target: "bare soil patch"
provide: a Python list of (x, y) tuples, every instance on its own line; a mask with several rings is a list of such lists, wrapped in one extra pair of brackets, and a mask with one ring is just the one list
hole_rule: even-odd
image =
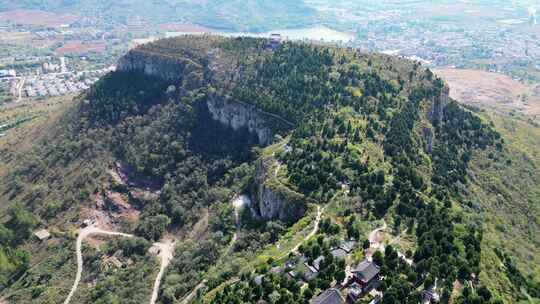
[(101, 53), (106, 51), (106, 44), (101, 42), (91, 42), (71, 41), (66, 43), (61, 47), (55, 50), (58, 55), (77, 54), (97, 53)]
[(540, 89), (536, 86), (531, 86), (520, 82), (502, 74), (488, 72), (477, 70), (470, 70), (445, 68), (433, 70), (436, 74), (447, 82), (450, 86), (450, 94), (452, 98), (462, 103), (477, 106), (483, 108), (488, 108), (506, 112), (517, 111), (529, 115), (540, 115)]
[(8, 22), (18, 24), (35, 26), (40, 27), (59, 27), (66, 24), (70, 24), (76, 21), (78, 17), (71, 15), (63, 15), (37, 10), (11, 10), (13, 11), (0, 12), (0, 22)]

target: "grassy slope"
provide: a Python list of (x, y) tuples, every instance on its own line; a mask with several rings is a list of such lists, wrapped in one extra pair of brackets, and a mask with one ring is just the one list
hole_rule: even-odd
[(482, 271), (480, 279), (492, 290), (498, 291), (505, 300), (511, 302), (517, 291), (512, 289), (510, 281), (504, 274), (504, 269), (501, 262), (495, 253), (494, 248), (501, 249), (512, 257), (516, 262), (519, 268), (525, 276), (531, 275), (536, 278), (540, 278), (540, 238), (538, 234), (540, 226), (540, 127), (516, 118), (487, 113), (487, 118), (491, 119), (505, 140), (506, 148), (505, 152), (494, 161), (489, 158), (489, 152), (477, 154), (471, 163), (471, 171), (474, 178), (470, 188), (470, 200), (479, 203), (482, 211), (478, 218), (484, 223), (485, 230), (482, 254)]
[(35, 116), (35, 118), (25, 122), (14, 128), (5, 131), (5, 136), (0, 138), (0, 191), (0, 210), (6, 207), (9, 200), (4, 194), (5, 178), (7, 172), (15, 163), (17, 155), (21, 155), (29, 152), (36, 141), (45, 135), (50, 128), (52, 128), (65, 111), (71, 105), (72, 97), (60, 97), (58, 98), (52, 98), (44, 102), (27, 102), (15, 105), (12, 104), (0, 107), (0, 124), (12, 122), (22, 118)]
[[(53, 127), (66, 110), (71, 106), (72, 97), (49, 98), (46, 102), (34, 102), (6, 105), (0, 109), (0, 122), (11, 122), (22, 117), (35, 116), (37, 117), (5, 132), (6, 136), (0, 138), (0, 215), (14, 200), (5, 192), (7, 181), (6, 176), (8, 172), (17, 162), (17, 156), (29, 153), (33, 147), (33, 143), (47, 134), (49, 129)], [(31, 290), (35, 297), (39, 297), (43, 303), (55, 303), (50, 300), (62, 298), (69, 289), (69, 280), (65, 280), (65, 276), (71, 277), (76, 267), (70, 250), (73, 243), (69, 234), (60, 233), (55, 240), (41, 244), (34, 242), (29, 242), (23, 247), (32, 253), (32, 258), (30, 262), (30, 268), (27, 274), (14, 283), (11, 289), (2, 291), (2, 295), (12, 295), (23, 303), (24, 299), (31, 301), (30, 295), (25, 292), (20, 292), (23, 284), (30, 282), (35, 287)], [(51, 276), (53, 272), (60, 275)]]
[[(53, 235), (53, 240), (41, 243), (33, 239), (28, 241), (23, 245), (24, 249), (31, 253), (30, 266), (28, 272), (12, 284), (8, 289), (0, 291), (0, 298), (4, 296), (14, 303), (61, 303), (69, 291), (75, 275), (76, 268), (74, 254), (75, 235), (73, 226), (69, 224), (70, 220), (78, 216), (79, 208), (73, 208), (63, 213), (59, 220), (49, 224), (42, 218), (40, 226), (47, 227)], [(21, 157), (34, 154), (35, 143), (50, 135), (53, 129), (58, 125), (59, 121), (74, 103), (71, 96), (48, 99), (44, 101), (7, 105), (0, 108), (0, 123), (10, 122), (25, 117), (36, 117), (4, 132), (5, 136), (0, 138), (0, 221), (4, 221), (2, 217), (5, 211), (12, 203), (23, 199), (32, 192), (37, 185), (26, 187), (14, 197), (6, 190), (10, 181), (7, 177), (9, 171), (19, 164)], [(66, 168), (62, 175), (67, 180), (78, 176), (78, 168)], [(48, 193), (41, 199), (44, 203), (55, 199), (54, 193)], [(62, 192), (62, 188), (56, 191)]]

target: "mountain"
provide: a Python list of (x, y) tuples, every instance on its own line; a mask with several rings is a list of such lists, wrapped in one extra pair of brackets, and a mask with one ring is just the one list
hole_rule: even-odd
[(7, 11), (17, 9), (41, 10), (51, 12), (68, 14), (83, 17), (98, 17), (106, 22), (114, 24), (118, 23), (125, 24), (133, 17), (138, 17), (150, 24), (156, 24), (174, 22), (188, 22), (202, 25), (207, 27), (225, 30), (242, 31), (266, 31), (282, 27), (289, 28), (301, 27), (312, 24), (317, 20), (317, 12), (302, 1), (273, 0), (225, 1), (216, 0), (204, 1), (195, 1), (175, 0), (161, 1), (157, 0), (151, 1), (138, 0), (118, 1), (104, 0), (100, 1), (62, 0), (47, 0), (43, 1), (25, 0), (1, 0), (0, 5), (0, 11)]
[[(383, 303), (418, 303), (426, 290), (438, 294), (445, 303), (508, 303), (540, 297), (538, 264), (528, 259), (538, 251), (538, 180), (536, 152), (518, 146), (523, 139), (515, 138), (500, 117), (465, 108), (450, 98), (448, 85), (419, 63), (383, 55), (361, 53), (357, 50), (295, 42), (272, 43), (266, 39), (201, 36), (161, 40), (138, 47), (119, 60), (117, 71), (110, 73), (78, 98), (47, 126), (27, 150), (4, 148), (0, 187), (3, 215), (0, 228), (0, 295), (9, 303), (62, 303), (69, 292), (76, 271), (75, 238), (90, 221), (103, 230), (134, 234), (132, 238), (91, 236), (81, 245), (85, 266), (72, 303), (148, 303), (155, 277), (160, 281), (158, 302), (237, 303), (304, 303), (345, 279), (346, 270), (369, 256), (382, 276), (377, 289), (383, 292)], [(147, 253), (152, 244), (169, 244), (161, 239), (174, 241), (175, 252), (161, 282), (157, 270), (158, 259)], [(46, 229), (52, 236), (41, 242), (31, 236), (37, 229)], [(533, 130), (538, 143), (538, 127), (522, 121), (518, 127)], [(503, 215), (515, 208), (529, 208), (510, 219)], [(342, 260), (336, 250), (346, 245), (347, 250)], [(518, 255), (508, 244), (523, 246)], [(308, 275), (315, 266), (317, 279)], [(520, 184), (528, 190), (518, 195)], [(501, 172), (512, 174), (508, 180)]]

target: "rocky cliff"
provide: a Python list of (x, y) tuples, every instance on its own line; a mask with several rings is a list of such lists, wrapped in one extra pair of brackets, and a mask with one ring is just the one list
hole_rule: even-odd
[[(135, 49), (120, 59), (117, 65), (118, 71), (131, 72), (140, 72), (150, 76), (157, 77), (185, 87), (186, 83), (199, 86), (204, 85), (203, 79), (211, 80), (215, 69), (181, 57), (166, 56), (144, 50)], [(256, 217), (266, 220), (280, 220), (287, 223), (294, 222), (304, 215), (306, 208), (304, 196), (291, 190), (277, 182), (275, 177), (268, 173), (267, 169), (273, 159), (263, 161), (261, 159), (257, 165), (257, 171), (251, 195), (253, 199), (252, 210)], [(271, 144), (276, 133), (293, 127), (292, 123), (276, 115), (258, 110), (255, 106), (229, 99), (214, 93), (209, 93), (206, 102), (210, 114), (213, 119), (236, 130), (246, 128), (258, 137), (260, 145), (265, 146)]]
[(229, 101), (216, 97), (207, 99), (207, 105), (210, 113), (213, 119), (231, 127), (235, 130), (245, 127), (252, 133), (256, 134), (261, 145), (265, 146), (272, 143), (274, 132), (271, 127), (269, 121), (271, 118), (266, 117), (253, 106), (244, 104), (239, 102)]
[(136, 49), (130, 51), (124, 56), (120, 58), (117, 64), (117, 70), (128, 72), (136, 71), (173, 82), (179, 82), (185, 79), (189, 75), (197, 71), (202, 71), (202, 66), (198, 63), (187, 58), (180, 57), (166, 56), (162, 54), (156, 54), (146, 51)]
[(432, 98), (427, 114), (427, 118), (432, 125), (422, 127), (422, 135), (425, 141), (425, 149), (427, 153), (432, 153), (435, 137), (435, 133), (434, 126), (440, 125), (442, 123), (444, 116), (444, 110), (450, 102), (449, 89), (448, 85), (445, 84), (441, 89), (440, 94)]
[[(165, 56), (135, 49), (131, 51), (118, 61), (117, 68), (119, 71), (130, 72), (135, 71), (176, 83), (180, 83), (185, 87), (196, 87), (202, 85), (204, 74), (212, 74), (212, 71), (198, 63), (185, 58), (179, 57)], [(235, 130), (245, 127), (252, 133), (257, 135), (260, 145), (265, 146), (272, 143), (274, 134), (281, 130), (289, 128), (293, 126), (291, 123), (275, 115), (258, 110), (255, 106), (231, 100), (227, 100), (220, 96), (209, 96), (207, 102), (207, 106), (212, 118), (222, 123), (231, 127)]]
[(255, 215), (265, 220), (280, 220), (286, 223), (291, 223), (295, 222), (305, 214), (306, 210), (306, 199), (303, 195), (293, 191), (278, 182), (274, 175), (275, 169), (271, 171), (271, 164), (276, 161), (271, 158), (269, 159), (261, 159), (257, 162), (256, 167), (257, 168), (251, 196), (253, 200), (252, 209)]
[(431, 108), (428, 114), (429, 119), (434, 126), (441, 123), (444, 117), (444, 110), (450, 102), (450, 98), (449, 94), (450, 90), (449, 86), (445, 84), (441, 89), (440, 94), (432, 99), (431, 104)]

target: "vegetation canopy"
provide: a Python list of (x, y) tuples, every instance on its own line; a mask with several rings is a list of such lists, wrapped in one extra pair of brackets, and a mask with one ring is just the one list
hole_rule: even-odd
[[(46, 256), (68, 257), (73, 232), (87, 216), (100, 224), (141, 237), (132, 241), (96, 242), (87, 248), (91, 264), (90, 275), (82, 278), (88, 283), (98, 277), (104, 281), (83, 289), (77, 299), (82, 303), (124, 303), (124, 295), (134, 296), (127, 304), (147, 301), (145, 278), (153, 275), (154, 260), (146, 253), (151, 244), (166, 235), (178, 240), (174, 257), (165, 274), (159, 295), (159, 303), (176, 303), (191, 293), (195, 301), (221, 303), (307, 303), (315, 296), (346, 279), (345, 268), (361, 261), (370, 250), (369, 231), (376, 221), (387, 223), (398, 243), (380, 248), (372, 257), (380, 271), (379, 288), (383, 303), (419, 303), (423, 291), (435, 287), (443, 303), (497, 303), (523, 297), (539, 298), (537, 279), (524, 275), (503, 249), (497, 253), (514, 288), (505, 295), (481, 279), (484, 229), (471, 212), (467, 189), (471, 185), (470, 170), (479, 154), (505, 159), (508, 152), (503, 138), (486, 119), (450, 100), (447, 85), (419, 63), (382, 55), (367, 55), (355, 50), (303, 43), (283, 42), (276, 46), (262, 38), (185, 37), (157, 41), (130, 51), (121, 62), (118, 70), (107, 75), (75, 101), (49, 133), (37, 141), (29, 153), (6, 157), (14, 165), (0, 185), (3, 198), (11, 205), (0, 220), (0, 293), (15, 303), (61, 302), (61, 292), (51, 292), (58, 277), (71, 277), (69, 268), (53, 272)], [(31, 235), (39, 226), (54, 230), (53, 239), (42, 247)], [(336, 249), (348, 240), (358, 245), (342, 259), (336, 256)], [(111, 261), (124, 263), (120, 270), (101, 272), (99, 260)], [(317, 278), (303, 281), (309, 269), (300, 260), (311, 266), (317, 261)], [(230, 203), (244, 193), (251, 201), (241, 206)], [(300, 268), (288, 269), (290, 260)], [(409, 241), (406, 249), (399, 237)]]

